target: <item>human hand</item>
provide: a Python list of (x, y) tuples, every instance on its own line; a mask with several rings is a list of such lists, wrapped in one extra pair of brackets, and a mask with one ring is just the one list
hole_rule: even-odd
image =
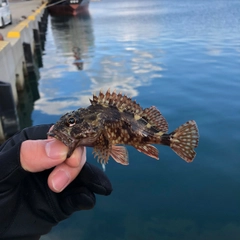
[[(51, 125), (41, 125), (25, 129), (11, 138), (0, 147), (0, 207), (1, 211), (0, 222), (0, 237), (12, 238), (22, 236), (39, 236), (50, 231), (50, 229), (60, 221), (67, 218), (75, 211), (90, 209), (94, 207), (96, 199), (94, 194), (109, 195), (112, 190), (111, 183), (101, 169), (86, 162), (86, 153), (84, 148), (77, 148), (69, 159), (65, 159), (68, 149), (64, 144), (54, 139), (46, 139), (46, 134)], [(67, 175), (67, 181), (62, 180), (66, 177), (62, 177)]]
[[(61, 142), (56, 139), (48, 139), (46, 140), (28, 140), (23, 142), (21, 146), (20, 153), (20, 160), (22, 168), (27, 171), (32, 172), (38, 172), (46, 170), (54, 167), (48, 178), (48, 185), (51, 190), (55, 192), (61, 192), (68, 184), (74, 180), (81, 170), (86, 161), (86, 149), (83, 147), (76, 148), (70, 158), (66, 159), (68, 148)], [(34, 160), (32, 159), (34, 155)]]

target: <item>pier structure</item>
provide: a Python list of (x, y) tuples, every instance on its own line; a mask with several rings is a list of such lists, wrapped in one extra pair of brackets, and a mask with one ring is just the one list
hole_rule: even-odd
[[(35, 52), (41, 52), (43, 47), (42, 43), (45, 37), (47, 22), (47, 18), (46, 3), (43, 3), (38, 0), (33, 0), (31, 1), (20, 2), (15, 1), (12, 5), (17, 4), (25, 4), (26, 7), (21, 8), (15, 10), (16, 15), (12, 10), (13, 19), (15, 20), (11, 26), (6, 26), (5, 30), (0, 28), (1, 39), (0, 37), (0, 143), (19, 129), (18, 117), (16, 107), (17, 107), (19, 94), (24, 88), (25, 80), (30, 73), (34, 72), (35, 68), (34, 55)], [(11, 0), (10, 2), (10, 10), (11, 8)], [(31, 12), (26, 16), (27, 12)], [(18, 17), (20, 13), (22, 16)], [(29, 9), (34, 7), (34, 9)]]

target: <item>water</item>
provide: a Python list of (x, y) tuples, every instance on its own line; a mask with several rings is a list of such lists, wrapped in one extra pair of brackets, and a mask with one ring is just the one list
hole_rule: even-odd
[[(153, 105), (159, 108), (168, 121), (171, 131), (187, 120), (196, 119), (201, 136), (196, 158), (192, 164), (185, 163), (169, 148), (158, 146), (160, 153), (160, 160), (156, 161), (129, 147), (130, 165), (126, 167), (118, 164), (111, 160), (107, 166), (106, 173), (111, 180), (114, 190), (110, 197), (97, 196), (97, 204), (93, 210), (76, 213), (53, 229), (44, 239), (119, 240), (146, 239), (177, 240), (182, 239), (211, 240), (240, 239), (240, 178), (239, 174), (240, 164), (239, 135), (240, 109), (240, 35), (239, 31), (240, 19), (240, 2), (232, 0), (224, 1), (219, 0), (187, 1), (148, 0), (90, 2), (90, 14), (76, 18), (50, 18), (49, 21), (43, 66), (40, 70), (41, 78), (39, 82), (40, 99), (36, 101), (32, 115), (33, 125), (54, 122), (67, 111), (88, 105), (92, 93), (110, 88), (121, 91), (139, 102), (144, 108)], [(88, 161), (97, 164), (88, 149)]]

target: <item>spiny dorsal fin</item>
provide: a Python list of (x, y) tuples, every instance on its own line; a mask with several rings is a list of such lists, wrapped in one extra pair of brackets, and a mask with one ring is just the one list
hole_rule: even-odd
[(109, 89), (105, 94), (100, 91), (99, 95), (98, 96), (94, 95), (92, 100), (90, 100), (91, 104), (94, 105), (99, 104), (106, 107), (110, 106), (114, 106), (118, 108), (120, 112), (123, 112), (124, 110), (132, 113), (140, 115), (141, 114), (143, 110), (140, 105), (135, 102), (137, 101), (134, 101), (126, 96), (119, 93), (117, 94), (114, 90), (111, 94)]
[(100, 92), (98, 96), (94, 95), (92, 100), (90, 100), (91, 104), (94, 105), (99, 104), (106, 107), (110, 106), (114, 106), (117, 107), (120, 112), (126, 111), (129, 112), (133, 113), (136, 120), (143, 118), (142, 119), (142, 120), (148, 122), (145, 124), (149, 123), (149, 128), (153, 127), (158, 131), (164, 133), (168, 132), (168, 125), (165, 119), (157, 108), (153, 106), (149, 108), (147, 108), (143, 110), (142, 107), (130, 98), (120, 93), (117, 94), (115, 91), (111, 93), (109, 89), (105, 94), (101, 91)]
[(151, 106), (151, 107), (144, 109), (142, 114), (141, 115), (142, 118), (146, 120), (149, 124), (157, 130), (162, 132), (165, 133), (168, 131), (168, 124), (167, 122), (160, 112), (155, 106)]

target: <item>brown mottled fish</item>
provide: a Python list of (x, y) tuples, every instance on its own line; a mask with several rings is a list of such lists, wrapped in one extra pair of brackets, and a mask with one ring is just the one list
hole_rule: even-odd
[(153, 158), (158, 159), (158, 150), (150, 144), (160, 144), (169, 146), (183, 159), (187, 162), (192, 162), (196, 154), (194, 150), (198, 145), (199, 137), (198, 129), (195, 121), (192, 120), (187, 122), (172, 132), (168, 134), (168, 125), (165, 119), (156, 107), (152, 106), (144, 109), (138, 104), (126, 96), (121, 94), (112, 93), (108, 90), (104, 95), (101, 91), (98, 96), (93, 95), (90, 106), (86, 108), (79, 108), (78, 110), (67, 113), (61, 117), (59, 121), (54, 126), (48, 135), (54, 137), (62, 142), (69, 147), (69, 151), (67, 157), (71, 156), (75, 148), (79, 146), (86, 146), (93, 147), (95, 155), (101, 163), (106, 164), (110, 156), (117, 162), (127, 166), (128, 162), (128, 154), (125, 146), (118, 146), (118, 144), (129, 145), (133, 146), (139, 151)]

